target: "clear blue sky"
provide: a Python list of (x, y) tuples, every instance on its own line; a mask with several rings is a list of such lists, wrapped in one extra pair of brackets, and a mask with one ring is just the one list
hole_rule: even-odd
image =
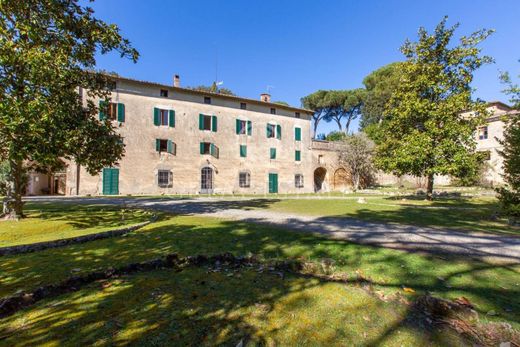
[[(91, 5), (99, 18), (119, 25), (123, 33), (142, 54), (137, 64), (120, 59), (117, 55), (100, 56), (98, 62), (99, 68), (117, 72), (123, 76), (171, 84), (173, 74), (180, 74), (182, 86), (209, 85), (215, 80), (215, 57), (218, 50), (218, 79), (240, 96), (256, 98), (270, 85), (273, 101), (282, 100), (299, 107), (301, 97), (320, 89), (347, 89), (360, 87), (364, 76), (383, 65), (403, 58), (398, 49), (406, 38), (416, 39), (417, 30), (421, 25), (431, 30), (445, 15), (449, 15), (449, 24), (460, 22), (459, 35), (468, 34), (481, 28), (493, 28), (497, 32), (483, 44), (484, 53), (493, 56), (497, 62), (478, 71), (475, 80), (476, 96), (486, 100), (507, 100), (498, 79), (499, 71), (507, 70), (516, 75), (520, 72), (520, 26), (517, 21), (520, 14), (520, 0), (459, 0), (411, 1), (384, 0), (360, 1), (256, 0), (184, 1), (162, 0), (99, 0)], [(318, 132), (328, 132), (336, 127), (334, 123), (321, 124)]]

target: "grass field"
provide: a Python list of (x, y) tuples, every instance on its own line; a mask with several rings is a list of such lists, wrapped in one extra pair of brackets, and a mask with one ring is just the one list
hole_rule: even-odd
[[(78, 339), (102, 345), (127, 342), (138, 343), (158, 339), (157, 345), (173, 338), (172, 343), (214, 344), (218, 341), (235, 346), (240, 339), (249, 336), (253, 341), (284, 345), (291, 344), (326, 344), (333, 340), (342, 345), (365, 341), (376, 341), (391, 345), (424, 345), (431, 340), (433, 345), (446, 345), (446, 331), (429, 336), (424, 328), (413, 326), (407, 304), (392, 302), (387, 303), (353, 285), (323, 283), (294, 276), (284, 280), (274, 276), (245, 271), (238, 276), (229, 277), (222, 274), (207, 274), (205, 270), (195, 268), (178, 273), (165, 270), (127, 276), (104, 285), (94, 284), (75, 292), (42, 302), (0, 321), (0, 344), (77, 344)], [(505, 321), (520, 329), (520, 266), (500, 266), (462, 258), (444, 258), (360, 245), (258, 225), (191, 216), (162, 216), (161, 220), (124, 237), (107, 239), (22, 255), (0, 257), (0, 297), (34, 289), (41, 285), (54, 283), (73, 275), (153, 258), (172, 252), (182, 255), (232, 253), (236, 255), (256, 254), (269, 259), (302, 259), (319, 263), (324, 259), (331, 259), (333, 271), (345, 273), (352, 278), (361, 276), (369, 280), (374, 293), (384, 296), (400, 293), (412, 300), (415, 295), (429, 292), (445, 298), (467, 297), (475, 306), (484, 321)], [(68, 219), (73, 220), (94, 206), (67, 206)], [(54, 204), (46, 207), (38, 207), (51, 223), (62, 206)], [(403, 293), (404, 287), (413, 289), (414, 293)]]
[(270, 210), (297, 214), (321, 216), (330, 216), (346, 218), (352, 218), (378, 222), (389, 222), (422, 226), (445, 228), (469, 231), (491, 232), (505, 234), (520, 234), (520, 228), (510, 226), (505, 218), (494, 218), (499, 208), (495, 197), (461, 198), (438, 198), (431, 202), (415, 196), (405, 196), (401, 197), (389, 196), (377, 196), (365, 195), (363, 203), (358, 202), (358, 198), (346, 199), (284, 199), (274, 200), (266, 206)]
[(105, 231), (150, 220), (151, 212), (136, 210), (127, 210), (110, 206), (93, 206), (69, 205), (63, 204), (58, 206), (41, 204), (28, 204), (25, 212), (28, 217), (20, 221), (0, 221), (0, 247), (4, 247), (48, 241), (73, 237)]

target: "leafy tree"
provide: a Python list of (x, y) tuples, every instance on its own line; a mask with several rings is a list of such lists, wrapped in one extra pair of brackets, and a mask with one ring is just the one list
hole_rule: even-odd
[(334, 132), (330, 132), (325, 138), (325, 140), (330, 141), (340, 141), (344, 140), (347, 136), (347, 134), (343, 132), (339, 131), (332, 131)]
[(346, 136), (343, 140), (346, 145), (344, 150), (341, 151), (339, 158), (339, 163), (349, 169), (353, 184), (353, 190), (356, 191), (359, 189), (361, 182), (365, 183), (372, 181), (374, 170), (373, 160), (374, 144), (364, 133), (360, 132), (355, 134)]
[(364, 95), (364, 90), (360, 89), (356, 89), (352, 90), (320, 90), (301, 99), (304, 107), (314, 110), (316, 114), (313, 116), (314, 124), (314, 130), (316, 131), (319, 121), (323, 120), (327, 122), (335, 121), (340, 131), (343, 131), (343, 126), (342, 121), (346, 118), (345, 127), (345, 133), (348, 133), (351, 122), (359, 116)]
[(211, 86), (200, 85), (196, 87), (188, 87), (188, 89), (190, 89), (200, 91), (213, 93), (217, 93), (225, 95), (235, 96), (235, 93), (230, 90), (231, 89), (225, 88), (218, 88), (217, 84), (214, 81)]
[[(462, 37), (458, 45), (451, 46), (450, 42), (458, 24), (450, 28), (446, 27), (447, 16), (437, 26), (434, 33), (430, 34), (422, 27), (419, 31), (419, 41), (413, 43), (407, 40), (401, 49), (407, 60), (402, 65), (402, 77), (387, 106), (381, 128), (381, 142), (377, 148), (376, 163), (384, 170), (399, 175), (408, 174), (427, 177), (427, 199), (432, 200), (435, 174), (459, 177), (471, 170), (476, 170), (478, 163), (473, 132), (487, 114), (484, 103), (471, 99), (473, 73), (484, 64), (491, 63), (493, 58), (480, 55), (481, 51), (477, 46), (491, 34), (491, 30), (480, 30), (467, 37)], [(463, 112), (471, 109), (472, 113)]]
[(121, 158), (124, 148), (121, 139), (108, 120), (101, 122), (97, 120), (98, 107), (92, 99), (109, 100), (111, 81), (109, 75), (95, 71), (96, 63), (95, 55), (99, 52), (103, 54), (113, 51), (136, 62), (139, 54), (120, 33), (118, 27), (95, 18), (91, 8), (79, 4), (80, 0), (25, 0), (21, 1), (2, 1), (0, 8), (0, 88), (2, 97), (0, 101), (0, 161), (7, 161), (9, 167), (8, 178), (8, 195), (4, 205), (8, 218), (23, 218), (22, 194), (25, 182), (24, 175), (28, 170), (38, 168), (52, 168), (60, 166), (63, 162), (89, 150), (88, 155), (79, 156), (78, 161), (92, 174), (96, 174), (102, 167), (112, 165)]
[(363, 79), (363, 83), (366, 89), (366, 93), (361, 111), (362, 117), (361, 115), (360, 129), (364, 130), (368, 126), (374, 124), (378, 124), (384, 116), (385, 108), (392, 95), (392, 94), (397, 87), (401, 76), (401, 62), (396, 62), (384, 66), (374, 71)]
[[(502, 208), (506, 214), (518, 219), (520, 218), (520, 113), (516, 113), (509, 118), (505, 129), (503, 139), (499, 141), (503, 148), (499, 153), (504, 159), (503, 167), (504, 171), (503, 176), (507, 185), (498, 189), (499, 197)], [(504, 92), (510, 96), (510, 100), (516, 110), (520, 112), (520, 88), (517, 84), (513, 84), (509, 75), (506, 73), (501, 76), (502, 81), (508, 86)]]

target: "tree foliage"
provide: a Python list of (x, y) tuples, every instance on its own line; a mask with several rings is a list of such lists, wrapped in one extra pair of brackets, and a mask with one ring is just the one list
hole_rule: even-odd
[(215, 82), (210, 86), (201, 85), (194, 87), (188, 87), (188, 89), (189, 89), (206, 92), (215, 93), (226, 95), (234, 96), (236, 95), (234, 92), (227, 88), (218, 88), (217, 84)]
[[(302, 99), (302, 105), (306, 108), (316, 111), (313, 117), (314, 125), (314, 134), (321, 119), (328, 122), (334, 121), (338, 126), (339, 131), (349, 132), (351, 122), (359, 116), (364, 96), (364, 89), (354, 89), (352, 90), (320, 90), (307, 96)], [(343, 120), (345, 120), (345, 128), (343, 128)]]
[(374, 71), (363, 79), (363, 83), (366, 89), (366, 93), (362, 107), (361, 112), (362, 115), (360, 125), (360, 129), (364, 130), (368, 125), (377, 124), (383, 119), (386, 107), (394, 91), (398, 86), (401, 75), (402, 62), (396, 62), (384, 66)]
[[(503, 166), (504, 174), (503, 176), (507, 186), (498, 189), (499, 197), (503, 211), (507, 214), (515, 218), (520, 218), (520, 113), (515, 113), (507, 121), (503, 139), (499, 140), (503, 148), (499, 153), (504, 158)], [(510, 100), (514, 105), (515, 110), (520, 112), (520, 87), (516, 84), (513, 84), (508, 74), (503, 74), (501, 77), (503, 82), (507, 84), (506, 94), (510, 95)]]
[[(81, 153), (79, 161), (91, 173), (97, 173), (102, 167), (112, 165), (121, 158), (124, 148), (121, 140), (108, 120), (101, 122), (95, 118), (99, 108), (92, 99), (109, 99), (112, 82), (109, 75), (95, 71), (97, 53), (105, 54), (112, 51), (118, 52), (121, 57), (137, 60), (139, 54), (120, 33), (118, 27), (95, 18), (91, 8), (80, 5), (79, 0), (26, 0), (22, 1), (2, 1), (0, 8), (0, 88), (2, 97), (0, 101), (0, 161), (7, 161), (9, 166), (8, 182), (10, 194), (6, 202), (10, 218), (23, 217), (23, 205), (21, 199), (24, 183), (24, 174), (27, 169), (61, 166), (64, 159), (73, 159)], [(83, 102), (80, 91), (84, 93), (88, 103)]]
[(348, 136), (346, 133), (339, 131), (333, 131), (329, 133), (324, 139), (328, 141), (342, 141)]
[[(463, 36), (457, 45), (450, 44), (458, 24), (452, 27), (446, 27), (446, 17), (437, 26), (431, 35), (423, 28), (419, 28), (419, 40), (415, 42), (406, 41), (401, 49), (407, 60), (401, 65), (402, 77), (387, 106), (381, 128), (381, 142), (377, 148), (376, 163), (384, 170), (399, 175), (408, 174), (428, 177), (427, 198), (432, 199), (434, 175), (450, 175), (458, 177), (478, 168), (478, 160), (474, 150), (476, 145), (473, 134), (476, 128), (483, 120), (487, 113), (484, 102), (473, 101), (471, 84), (474, 72), (484, 64), (491, 63), (493, 58), (481, 55), (481, 49), (476, 46), (491, 34), (491, 30), (480, 30), (467, 37)], [(467, 110), (474, 111), (468, 115)]]
[(349, 170), (353, 184), (353, 190), (356, 191), (359, 189), (361, 182), (367, 183), (372, 181), (373, 173), (374, 175), (373, 154), (375, 145), (364, 133), (360, 132), (355, 134), (346, 136), (343, 140), (345, 144), (345, 149), (341, 151), (339, 158), (339, 162)]

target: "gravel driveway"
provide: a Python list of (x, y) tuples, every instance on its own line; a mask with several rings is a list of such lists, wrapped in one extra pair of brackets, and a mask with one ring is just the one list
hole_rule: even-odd
[(331, 238), (351, 241), (356, 243), (376, 245), (389, 248), (438, 254), (459, 255), (495, 262), (508, 263), (520, 263), (520, 237), (515, 237), (473, 232), (465, 232), (426, 227), (364, 221), (350, 218), (320, 217), (276, 212), (261, 208), (269, 205), (274, 200), (253, 198), (242, 199), (224, 198), (172, 199), (168, 198), (73, 198), (37, 197), (29, 200), (114, 204), (145, 208), (185, 215), (198, 215), (233, 220), (273, 225), (296, 231), (318, 233)]

